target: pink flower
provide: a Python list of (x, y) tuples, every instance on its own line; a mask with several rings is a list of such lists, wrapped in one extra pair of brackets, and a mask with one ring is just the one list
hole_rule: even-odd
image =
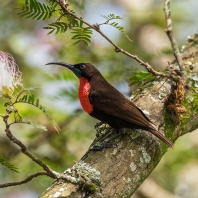
[(22, 86), (21, 82), (22, 80), (22, 74), (19, 70), (17, 64), (16, 64), (14, 59), (10, 54), (0, 51), (0, 97), (2, 97), (11, 98), (14, 90), (18, 85)]

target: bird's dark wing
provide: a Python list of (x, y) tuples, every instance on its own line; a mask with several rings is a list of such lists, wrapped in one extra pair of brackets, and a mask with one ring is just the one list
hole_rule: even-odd
[(110, 115), (118, 117), (124, 120), (146, 128), (148, 127), (150, 121), (139, 108), (135, 105), (123, 95), (120, 92), (107, 82), (104, 83), (104, 81), (101, 83), (96, 83), (98, 84), (93, 83), (90, 92), (89, 98), (91, 103), (100, 110)]
[(150, 123), (150, 121), (138, 107), (130, 101), (111, 85), (101, 76), (100, 77), (100, 78), (90, 82), (91, 86), (89, 97), (90, 102), (98, 109), (101, 111), (105, 112), (107, 114), (120, 118), (126, 121), (136, 125), (143, 129), (149, 130), (151, 133), (166, 143), (168, 146), (173, 147), (173, 143), (162, 134), (158, 131), (154, 129)]

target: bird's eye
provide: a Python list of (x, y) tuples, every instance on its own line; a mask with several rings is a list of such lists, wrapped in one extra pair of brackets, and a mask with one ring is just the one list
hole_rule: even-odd
[(80, 65), (80, 69), (83, 69), (87, 66), (84, 65)]

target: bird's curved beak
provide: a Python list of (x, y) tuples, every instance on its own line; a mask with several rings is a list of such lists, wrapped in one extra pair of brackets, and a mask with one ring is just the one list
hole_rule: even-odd
[(74, 68), (74, 65), (62, 62), (52, 62), (45, 64), (48, 65), (58, 65), (66, 67), (71, 70), (75, 69)]
[(48, 65), (59, 65), (65, 67), (69, 69), (79, 78), (81, 77), (81, 71), (79, 69), (75, 68), (75, 65), (70, 64), (62, 62), (52, 62), (45, 64)]

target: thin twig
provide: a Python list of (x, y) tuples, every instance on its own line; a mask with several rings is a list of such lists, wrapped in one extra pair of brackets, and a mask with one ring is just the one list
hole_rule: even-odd
[(174, 53), (174, 55), (178, 63), (180, 70), (182, 78), (183, 77), (185, 77), (185, 68), (183, 62), (182, 57), (180, 52), (175, 38), (173, 33), (172, 24), (171, 14), (170, 7), (170, 0), (165, 0), (164, 6), (164, 10), (166, 19), (167, 29), (165, 31), (167, 34), (171, 43)]
[(3, 188), (13, 186), (20, 185), (26, 183), (30, 181), (34, 178), (35, 178), (39, 176), (47, 175), (47, 176), (51, 177), (48, 172), (44, 171), (39, 171), (41, 172), (38, 172), (29, 176), (25, 179), (20, 181), (15, 182), (11, 182), (2, 184), (0, 184), (0, 188)]
[(4, 116), (3, 117), (4, 122), (6, 127), (5, 131), (7, 136), (12, 142), (16, 144), (20, 147), (22, 152), (30, 158), (39, 165), (47, 172), (50, 177), (55, 179), (58, 178), (59, 178), (59, 174), (54, 171), (47, 165), (42, 161), (35, 156), (27, 150), (26, 146), (19, 140), (15, 137), (13, 135), (10, 130), (10, 125), (8, 123), (9, 114), (12, 113), (8, 111), (6, 115)]
[(0, 184), (0, 188), (6, 187), (14, 185), (19, 185), (25, 183), (29, 181), (35, 177), (39, 176), (40, 175), (46, 175), (54, 179), (64, 179), (68, 181), (71, 181), (70, 176), (69, 176), (65, 174), (58, 173), (54, 171), (47, 165), (42, 161), (35, 156), (27, 150), (26, 146), (18, 139), (15, 137), (13, 135), (10, 130), (10, 125), (11, 125), (14, 123), (8, 124), (8, 120), (9, 116), (12, 112), (7, 109), (7, 113), (6, 115), (2, 115), (3, 119), (4, 122), (6, 127), (5, 131), (7, 136), (13, 143), (17, 145), (21, 148), (21, 152), (23, 153), (31, 159), (45, 170), (46, 171), (39, 172), (35, 174), (31, 175), (24, 180), (23, 180), (19, 182), (14, 182), (2, 184)]
[(130, 53), (124, 50), (118, 46), (108, 37), (100, 30), (100, 25), (97, 24), (93, 25), (92, 25), (85, 21), (80, 17), (70, 12), (64, 4), (59, 0), (53, 0), (56, 1), (60, 5), (63, 11), (67, 16), (68, 14), (74, 17), (85, 24), (89, 27), (93, 29), (97, 32), (103, 37), (110, 43), (115, 47), (115, 51), (118, 52), (120, 52), (134, 59), (135, 60), (147, 69), (147, 71), (151, 73), (156, 76), (169, 77), (171, 77), (170, 76), (161, 72), (158, 72), (152, 68), (152, 66), (146, 62), (145, 62), (140, 59), (139, 59), (137, 55), (130, 54)]

